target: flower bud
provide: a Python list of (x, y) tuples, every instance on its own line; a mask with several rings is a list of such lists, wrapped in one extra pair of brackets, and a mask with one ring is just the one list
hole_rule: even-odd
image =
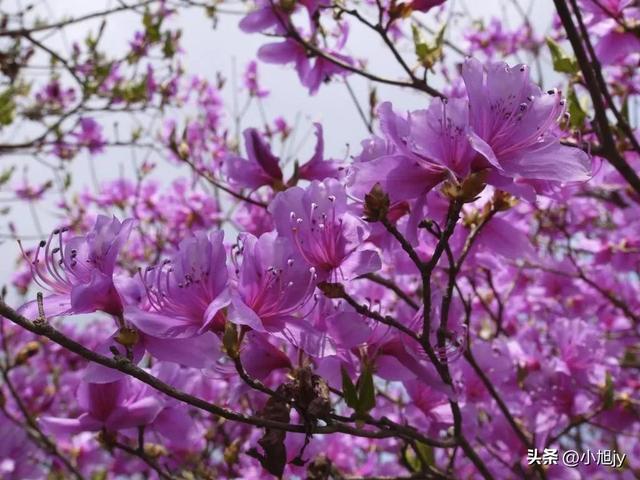
[(137, 344), (139, 340), (139, 335), (138, 331), (132, 328), (124, 327), (119, 330), (119, 331), (115, 339), (118, 343), (126, 347), (131, 347)]
[(494, 194), (492, 201), (493, 207), (495, 211), (505, 211), (511, 208), (516, 205), (517, 199), (510, 194), (501, 190), (497, 190)]
[(291, 13), (295, 10), (296, 4), (296, 0), (280, 0), (279, 3), (279, 7), (286, 13)]
[(152, 443), (144, 443), (144, 453), (149, 457), (154, 459), (160, 457), (169, 455), (167, 449), (163, 446), (158, 444)]
[(389, 196), (384, 191), (380, 183), (376, 183), (372, 188), (369, 193), (365, 195), (364, 215), (364, 219), (369, 222), (376, 222), (385, 219), (389, 210), (390, 202)]
[(237, 327), (234, 323), (227, 321), (225, 324), (224, 334), (222, 340), (223, 346), (225, 351), (230, 358), (234, 359), (238, 358), (239, 354), (239, 341)]
[(461, 183), (455, 183), (448, 181), (443, 184), (442, 193), (451, 200), (460, 201), (463, 203), (469, 203), (474, 202), (486, 186), (487, 170), (483, 170), (481, 171), (472, 173), (465, 178)]
[(190, 153), (190, 149), (188, 144), (185, 142), (181, 142), (177, 147), (177, 152), (181, 159), (185, 159), (189, 158)]
[(40, 344), (35, 341), (31, 341), (26, 344), (17, 354), (15, 360), (16, 365), (21, 365), (25, 364), (28, 360), (30, 358), (37, 354), (40, 348)]
[(239, 456), (239, 441), (236, 439), (229, 445), (224, 449), (223, 457), (225, 462), (229, 467), (237, 463)]
[(343, 298), (345, 294), (344, 286), (339, 283), (335, 283), (323, 282), (318, 285), (318, 287), (326, 297), (334, 299), (339, 298)]

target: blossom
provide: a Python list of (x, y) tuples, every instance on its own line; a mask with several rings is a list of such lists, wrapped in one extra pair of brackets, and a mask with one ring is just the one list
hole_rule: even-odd
[(136, 56), (141, 57), (147, 54), (149, 46), (149, 42), (144, 32), (136, 31), (133, 39), (129, 43), (132, 53)]
[(447, 102), (437, 99), (432, 101), (428, 109), (412, 112), (406, 118), (398, 115), (393, 111), (390, 102), (383, 103), (379, 108), (381, 127), (386, 143), (381, 139), (374, 139), (363, 145), (363, 151), (352, 169), (352, 191), (362, 199), (375, 183), (381, 183), (384, 190), (396, 201), (421, 197), (434, 187), (449, 177), (462, 178), (470, 172), (474, 156), (468, 142), (467, 106), (463, 100), (454, 99)]
[(273, 332), (282, 330), (288, 322), (298, 323), (297, 315), (310, 300), (317, 278), (314, 268), (310, 268), (295, 251), (287, 239), (277, 237), (276, 232), (264, 233), (258, 239), (249, 233), (240, 236), (234, 259), (236, 274), (228, 320), (238, 324), (246, 325), (260, 332)]
[(51, 109), (56, 110), (60, 110), (65, 108), (71, 104), (76, 98), (76, 93), (74, 89), (70, 87), (64, 88), (57, 79), (53, 79), (38, 91), (35, 96), (36, 101), (40, 104), (44, 104)]
[(292, 364), (288, 356), (269, 341), (269, 335), (255, 331), (251, 331), (246, 334), (240, 354), (242, 364), (248, 374), (255, 378), (263, 380), (278, 370), (291, 368)]
[(356, 276), (375, 271), (380, 268), (380, 258), (375, 251), (364, 248), (363, 244), (368, 234), (368, 226), (349, 210), (344, 187), (334, 179), (327, 179), (323, 182), (313, 181), (307, 188), (293, 187), (278, 194), (268, 208), (274, 218), (278, 235), (290, 239), (305, 260), (317, 270), (320, 279), (326, 279), (330, 277), (350, 279)]
[(445, 3), (446, 0), (412, 0), (410, 3), (412, 9), (416, 11), (426, 12), (430, 10), (435, 7), (439, 6)]
[(345, 76), (351, 73), (348, 69), (338, 63), (339, 62), (345, 65), (353, 65), (353, 61), (350, 57), (333, 50), (326, 50), (324, 53), (327, 57), (323, 55), (318, 55), (313, 64), (306, 73), (302, 79), (302, 85), (308, 88), (310, 95), (315, 95), (318, 91), (321, 84), (329, 81), (332, 76), (338, 75)]
[(312, 63), (308, 58), (307, 51), (304, 46), (294, 40), (287, 39), (280, 42), (263, 45), (258, 52), (258, 56), (263, 62), (278, 64), (294, 64), (297, 73), (302, 85), (308, 88), (310, 95), (315, 95), (323, 82), (327, 81), (334, 75), (346, 75), (350, 73), (348, 69), (338, 63), (352, 65), (353, 61), (350, 57), (333, 50), (326, 50), (323, 55), (317, 55)]
[(316, 180), (323, 180), (327, 178), (339, 178), (344, 167), (339, 161), (324, 158), (324, 142), (323, 129), (321, 123), (314, 123), (316, 140), (316, 143), (313, 155), (304, 165), (297, 167), (297, 177), (303, 179), (311, 181)]
[(299, 78), (301, 82), (304, 82), (310, 69), (310, 63), (306, 51), (303, 46), (294, 40), (290, 39), (286, 39), (280, 42), (262, 45), (258, 51), (258, 58), (266, 63), (281, 64), (286, 64), (293, 63)]
[(262, 98), (268, 95), (268, 91), (260, 86), (258, 79), (257, 62), (252, 60), (247, 66), (244, 75), (244, 81), (245, 87), (248, 91), (250, 95), (258, 98)]
[(640, 39), (632, 27), (640, 20), (640, 11), (635, 3), (629, 0), (580, 0), (580, 6), (588, 15), (587, 24), (599, 38), (594, 47), (598, 60), (604, 65), (614, 65), (624, 61), (628, 56), (638, 52), (640, 48)]
[[(364, 145), (363, 151), (353, 168), (351, 181), (352, 191), (361, 198), (378, 181), (394, 200), (419, 198), (422, 203), (427, 192), (446, 179), (460, 181), (472, 173), (484, 171), (488, 173), (487, 181), (497, 187), (530, 199), (534, 199), (536, 191), (545, 191), (549, 185), (584, 181), (590, 178), (591, 168), (588, 155), (580, 149), (562, 145), (556, 132), (558, 122), (565, 111), (565, 102), (558, 91), (551, 90), (545, 94), (530, 80), (527, 66), (521, 65), (512, 68), (503, 63), (493, 63), (485, 68), (476, 59), (467, 59), (463, 66), (463, 75), (469, 99), (433, 100), (427, 110), (410, 112), (406, 118), (394, 113), (390, 104), (384, 102), (379, 109), (383, 139), (375, 138)], [(414, 210), (421, 210), (421, 203)]]
[(232, 182), (241, 186), (255, 189), (265, 185), (280, 186), (283, 184), (283, 174), (278, 164), (279, 160), (272, 152), (269, 146), (265, 141), (257, 129), (248, 129), (243, 132), (247, 154), (247, 159), (235, 156), (230, 156), (225, 160), (226, 172)]
[(0, 429), (3, 435), (3, 440), (0, 444), (0, 477), (4, 480), (36, 480), (42, 478), (45, 474), (41, 467), (33, 459), (37, 454), (37, 448), (35, 444), (31, 442), (25, 430), (18, 424), (13, 423), (4, 414), (0, 414)]
[(85, 117), (80, 119), (79, 130), (73, 133), (76, 139), (78, 146), (82, 146), (87, 148), (91, 154), (99, 153), (103, 152), (106, 141), (102, 133), (102, 127), (93, 118)]
[(57, 435), (64, 434), (68, 435), (84, 431), (99, 431), (103, 429), (112, 432), (150, 424), (163, 409), (163, 403), (145, 384), (126, 376), (115, 381), (106, 383), (98, 383), (80, 382), (77, 393), (77, 403), (83, 412), (78, 418), (59, 418), (46, 416), (39, 420), (47, 432)]
[(521, 178), (526, 180), (558, 182), (564, 183), (584, 181), (590, 179), (591, 169), (589, 156), (580, 149), (562, 145), (555, 131), (557, 123), (565, 110), (565, 102), (558, 90), (549, 90), (545, 95), (530, 79), (528, 66), (524, 65), (509, 66), (504, 63), (494, 63), (485, 67), (476, 59), (467, 59), (463, 65), (462, 72), (469, 98), (469, 121), (471, 129), (469, 139), (471, 145), (487, 162), (497, 175), (494, 179), (497, 186), (506, 190), (505, 179)]
[[(134, 222), (130, 219), (121, 222), (114, 217), (99, 216), (93, 228), (86, 235), (73, 237), (65, 241), (62, 236), (67, 230), (66, 228), (54, 230), (46, 241), (40, 243), (32, 260), (25, 252), (25, 257), (30, 262), (32, 274), (36, 283), (42, 288), (53, 293), (43, 298), (46, 316), (55, 316), (102, 311), (121, 318), (123, 310), (123, 303), (114, 284), (113, 277), (118, 253), (128, 238)], [(36, 300), (23, 305), (20, 310), (22, 314), (30, 318), (35, 318), (38, 313)]]
[(291, 179), (285, 182), (283, 172), (280, 166), (280, 159), (274, 155), (271, 149), (257, 129), (248, 129), (244, 131), (245, 147), (247, 151), (247, 159), (229, 154), (225, 160), (225, 170), (231, 182), (237, 185), (254, 189), (264, 186), (270, 186), (275, 190), (282, 190), (287, 185), (295, 184), (299, 179), (310, 180), (323, 180), (328, 177), (337, 178), (341, 175), (343, 167), (339, 161), (324, 158), (324, 146), (323, 129), (319, 123), (314, 123), (316, 143), (312, 157), (301, 166), (296, 163), (294, 174)]
[(226, 264), (226, 252), (223, 242), (223, 231), (213, 232), (208, 235), (202, 231), (198, 231), (191, 237), (186, 238), (180, 243), (178, 251), (171, 260), (163, 262), (160, 266), (147, 269), (143, 278), (148, 298), (149, 312), (134, 307), (126, 309), (126, 319), (134, 324), (143, 332), (154, 337), (165, 338), (187, 338), (202, 334), (213, 328), (220, 328), (220, 311), (230, 303), (227, 288), (228, 274)]
[(286, 16), (286, 12), (279, 8), (274, 8), (273, 4), (267, 0), (261, 0), (257, 8), (244, 17), (239, 23), (240, 29), (247, 33), (252, 33), (261, 32), (269, 29), (273, 29), (275, 33), (281, 34), (285, 32)]

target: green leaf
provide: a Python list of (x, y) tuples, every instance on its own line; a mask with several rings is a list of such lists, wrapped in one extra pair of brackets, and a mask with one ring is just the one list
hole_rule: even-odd
[(428, 42), (424, 40), (418, 27), (414, 23), (412, 26), (412, 33), (414, 44), (415, 52), (421, 65), (428, 69), (432, 68), (441, 58), (443, 53), (444, 35), (446, 25), (444, 25), (439, 29), (433, 42)]
[(13, 88), (9, 88), (0, 93), (0, 125), (10, 125), (13, 121), (15, 114), (15, 110), (16, 106), (14, 100), (14, 95), (15, 93)]
[(587, 118), (587, 113), (585, 109), (578, 98), (574, 88), (570, 87), (567, 97), (568, 103), (568, 111), (570, 115), (570, 119), (569, 122), (571, 127), (579, 129), (583, 127), (585, 119)]
[(422, 442), (416, 442), (415, 447), (420, 455), (420, 457), (424, 459), (427, 462), (428, 466), (435, 466), (435, 458), (434, 451), (433, 447)]
[(579, 66), (575, 57), (570, 56), (566, 54), (557, 42), (550, 37), (546, 37), (546, 42), (549, 48), (551, 54), (554, 70), (561, 73), (576, 74), (579, 70)]
[(11, 166), (3, 171), (0, 175), (0, 186), (1, 186), (6, 183), (10, 180), (12, 175), (15, 170), (15, 166)]
[(357, 413), (362, 414), (368, 413), (375, 405), (375, 389), (373, 379), (373, 375), (370, 367), (365, 367), (362, 372), (357, 382), (358, 392), (358, 404)]
[(143, 25), (145, 28), (147, 38), (150, 43), (158, 43), (161, 39), (161, 22), (162, 24), (161, 16), (159, 21), (154, 19), (154, 18), (150, 11), (147, 9), (143, 16)]
[(630, 124), (629, 111), (629, 100), (628, 95), (625, 97), (620, 110), (620, 114), (621, 116), (628, 125)]
[(235, 359), (239, 356), (239, 340), (237, 327), (234, 323), (226, 321), (222, 341), (225, 352), (229, 355), (230, 358)]
[(348, 406), (352, 408), (357, 410), (358, 402), (358, 393), (346, 369), (342, 365), (341, 369), (342, 379), (342, 389), (345, 401)]
[(611, 375), (609, 372), (606, 372), (605, 378), (605, 382), (603, 390), (602, 395), (603, 406), (605, 410), (611, 409), (614, 405), (614, 401), (615, 397), (614, 387)]

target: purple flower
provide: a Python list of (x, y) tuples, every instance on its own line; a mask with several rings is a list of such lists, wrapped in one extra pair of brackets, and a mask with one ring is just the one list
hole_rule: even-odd
[(434, 187), (450, 176), (464, 177), (468, 174), (475, 156), (468, 143), (467, 105), (463, 100), (454, 99), (447, 102), (437, 99), (432, 101), (428, 109), (412, 112), (406, 118), (398, 115), (393, 111), (390, 103), (383, 103), (379, 108), (381, 129), (387, 141), (376, 139), (363, 144), (363, 151), (354, 167), (352, 193), (362, 199), (375, 183), (380, 182), (384, 190), (389, 193), (394, 201), (405, 200), (423, 196)]
[(223, 243), (223, 231), (206, 234), (200, 230), (193, 236), (182, 241), (176, 254), (170, 261), (166, 261), (159, 266), (147, 269), (144, 278), (145, 287), (148, 295), (149, 311), (144, 311), (133, 307), (126, 309), (126, 320), (130, 321), (146, 334), (160, 338), (187, 338), (201, 335), (210, 329), (223, 323), (219, 313), (229, 302), (227, 287), (228, 273), (226, 265), (226, 252)]
[(244, 81), (245, 87), (248, 91), (250, 95), (256, 97), (261, 98), (266, 97), (269, 93), (267, 89), (261, 88), (258, 79), (257, 62), (254, 60), (248, 64), (244, 74)]
[(256, 9), (247, 15), (239, 22), (239, 26), (242, 31), (246, 33), (256, 33), (271, 29), (277, 34), (282, 34), (286, 33), (285, 27), (287, 20), (287, 14), (280, 8), (274, 8), (273, 4), (268, 0), (261, 0)]
[(99, 431), (103, 429), (112, 432), (147, 425), (154, 421), (163, 408), (163, 404), (146, 385), (128, 376), (124, 376), (117, 381), (105, 383), (95, 383), (81, 382), (77, 392), (77, 402), (83, 412), (78, 418), (59, 418), (46, 416), (41, 418), (40, 423), (46, 431), (56, 435), (69, 435), (84, 431)]
[(233, 257), (236, 268), (236, 277), (229, 318), (234, 323), (250, 326), (253, 330), (274, 332), (282, 330), (288, 321), (298, 323), (297, 316), (309, 301), (314, 290), (317, 277), (314, 268), (310, 268), (300, 257), (287, 239), (278, 237), (275, 232), (269, 232), (257, 238), (247, 234), (241, 236), (235, 253), (242, 258)]
[(345, 188), (335, 179), (327, 179), (323, 182), (313, 181), (307, 188), (293, 187), (278, 194), (269, 207), (274, 219), (279, 236), (290, 239), (305, 260), (317, 270), (320, 279), (326, 279), (330, 277), (350, 279), (360, 275), (378, 270), (380, 266), (380, 259), (377, 252), (362, 248), (368, 234), (368, 226), (348, 209)]
[[(281, 42), (264, 45), (258, 50), (258, 56), (263, 62), (278, 64), (286, 64), (293, 63), (302, 84), (309, 89), (310, 95), (314, 95), (318, 90), (321, 84), (327, 81), (334, 75), (345, 75), (350, 72), (341, 66), (332, 61), (320, 56), (316, 56), (312, 65), (309, 59), (305, 48), (294, 40), (288, 39)], [(349, 57), (334, 51), (329, 50), (325, 53), (347, 65), (353, 65), (353, 60)]]
[(147, 54), (149, 43), (144, 32), (136, 31), (133, 40), (129, 41), (129, 45), (133, 54), (138, 57), (141, 57)]
[(544, 94), (530, 79), (528, 66), (524, 65), (509, 66), (504, 63), (495, 63), (484, 67), (476, 59), (468, 59), (463, 66), (462, 73), (468, 92), (470, 125), (472, 130), (469, 135), (471, 145), (497, 173), (493, 182), (502, 189), (509, 186), (504, 184), (506, 179), (520, 178), (528, 180), (556, 182), (576, 182), (589, 180), (591, 173), (591, 167), (588, 155), (580, 149), (563, 146), (555, 132), (558, 121), (565, 111), (565, 102), (558, 90), (551, 90)]
[(77, 145), (85, 147), (93, 154), (102, 152), (106, 143), (102, 133), (102, 127), (94, 119), (85, 117), (80, 119), (79, 123), (80, 129), (73, 133), (77, 141)]
[[(330, 60), (321, 56), (317, 56), (312, 67), (307, 72), (302, 80), (302, 84), (309, 89), (309, 94), (314, 95), (317, 93), (321, 84), (330, 80), (333, 75), (348, 75), (350, 71)], [(353, 60), (347, 56), (334, 51), (329, 50), (325, 53), (347, 65), (353, 65)]]
[(437, 6), (444, 4), (446, 0), (412, 0), (410, 3), (412, 9), (416, 11), (426, 12)]
[(253, 377), (262, 380), (266, 379), (272, 373), (281, 369), (288, 369), (292, 367), (291, 361), (287, 355), (269, 341), (269, 336), (255, 331), (250, 331), (245, 335), (240, 354), (242, 363), (247, 372)]
[(63, 88), (58, 80), (54, 79), (44, 86), (41, 90), (36, 93), (35, 98), (39, 104), (44, 104), (51, 109), (55, 110), (59, 110), (63, 109), (69, 105), (75, 100), (76, 96), (75, 90), (72, 88)]
[(0, 430), (4, 439), (0, 443), (0, 477), (4, 480), (37, 480), (47, 476), (39, 465), (36, 446), (29, 438), (24, 428), (19, 425), (12, 422), (4, 414), (0, 414)]
[(303, 83), (310, 69), (309, 61), (305, 48), (297, 42), (291, 39), (287, 39), (277, 43), (272, 43), (264, 45), (258, 50), (258, 58), (266, 63), (281, 64), (286, 64), (293, 63), (299, 78)]
[(229, 156), (226, 160), (225, 166), (227, 175), (232, 182), (243, 187), (255, 189), (265, 185), (269, 185), (280, 188), (283, 184), (283, 174), (278, 164), (279, 160), (271, 151), (269, 146), (256, 129), (248, 129), (243, 132), (245, 143), (245, 147), (247, 151), (247, 159), (235, 156)]
[(595, 52), (599, 61), (604, 65), (614, 65), (623, 62), (627, 56), (640, 51), (640, 39), (635, 31), (633, 26), (638, 24), (640, 20), (640, 11), (637, 7), (637, 3), (632, 0), (580, 0), (580, 7), (587, 14), (585, 18), (588, 27), (598, 38), (595, 48)]
[[(423, 202), (426, 193), (447, 178), (457, 181), (472, 173), (487, 169), (489, 184), (533, 200), (536, 191), (545, 190), (553, 184), (584, 181), (590, 178), (591, 167), (588, 155), (580, 149), (562, 146), (556, 133), (557, 123), (565, 111), (565, 103), (556, 89), (542, 94), (539, 88), (530, 81), (528, 69), (524, 64), (511, 68), (503, 63), (490, 64), (486, 69), (476, 59), (468, 59), (463, 66), (463, 76), (470, 99), (433, 100), (428, 109), (412, 112), (405, 118), (394, 113), (389, 103), (382, 104), (379, 109), (381, 129), (385, 139), (376, 138), (363, 144), (363, 151), (355, 165), (351, 177), (351, 192), (361, 199), (378, 181), (395, 201), (416, 198)], [(412, 209), (417, 212), (422, 209), (420, 204)]]
[(327, 178), (339, 178), (344, 167), (340, 162), (324, 158), (324, 142), (322, 125), (319, 123), (315, 123), (316, 144), (314, 153), (308, 162), (298, 168), (297, 173), (298, 178), (308, 180), (323, 180)]
[[(40, 243), (32, 260), (24, 253), (30, 264), (35, 282), (44, 289), (53, 292), (44, 298), (45, 315), (54, 316), (102, 311), (118, 317), (122, 317), (123, 303), (114, 284), (113, 276), (117, 255), (129, 236), (134, 221), (130, 219), (121, 222), (114, 217), (99, 216), (92, 230), (83, 236), (79, 236), (63, 241), (63, 235), (68, 229), (54, 230), (48, 240)], [(38, 314), (36, 301), (32, 301), (21, 307), (20, 312), (29, 318), (35, 318)]]

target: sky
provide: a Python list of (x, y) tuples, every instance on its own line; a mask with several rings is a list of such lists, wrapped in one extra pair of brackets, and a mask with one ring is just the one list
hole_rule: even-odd
[[(326, 156), (340, 159), (358, 151), (358, 145), (368, 134), (344, 84), (334, 83), (322, 87), (317, 95), (312, 98), (299, 84), (295, 71), (287, 67), (259, 64), (261, 83), (272, 93), (263, 104), (268, 119), (281, 115), (291, 122), (299, 120), (297, 136), (301, 146), (300, 158), (304, 159), (313, 147), (312, 123), (319, 120), (324, 126)], [(211, 20), (198, 9), (188, 9), (172, 20), (172, 25), (182, 28), (185, 70), (212, 80), (219, 71), (231, 81), (234, 75), (239, 78), (247, 63), (254, 58), (258, 48), (270, 40), (258, 34), (248, 35), (238, 30), (239, 15), (221, 15), (217, 27), (213, 29)], [(96, 176), (98, 182), (132, 172), (131, 152), (120, 149), (111, 149), (94, 159), (81, 155), (73, 163), (74, 189), (93, 185)], [(460, 32), (455, 23), (466, 22), (469, 15), (487, 21), (492, 17), (504, 18), (514, 24), (519, 17), (512, 0), (450, 0), (454, 11), (461, 14), (452, 18), (452, 25), (448, 30), (448, 39), (458, 45)], [(391, 78), (401, 76), (401, 71), (380, 40), (371, 33), (353, 28), (350, 34), (349, 53), (369, 59), (368, 68)], [(36, 0), (31, 14), (49, 21), (113, 7), (118, 0)], [(112, 18), (104, 34), (104, 45), (111, 51), (121, 51), (140, 26), (140, 16), (126, 11)], [(398, 111), (427, 107), (429, 97), (417, 92), (382, 86), (377, 88), (379, 100), (391, 100)], [(49, 48), (66, 53), (74, 41), (83, 39), (88, 31), (97, 29), (98, 21), (89, 21), (63, 30), (65, 35), (57, 34), (43, 40)], [(14, 241), (3, 239), (2, 234), (6, 234), (6, 217), (0, 217), (0, 286), (9, 282), (19, 250)], [(13, 204), (9, 219), (15, 223), (20, 234), (36, 243), (40, 232), (28, 205)], [(552, 5), (551, 0), (523, 0), (524, 8), (532, 7), (530, 18), (537, 30), (544, 33), (551, 23)], [(55, 213), (55, 193), (33, 206), (41, 229), (45, 233), (56, 227), (60, 220)], [(28, 176), (34, 180), (48, 174), (29, 157), (4, 156), (0, 161), (0, 171), (13, 163), (21, 169), (29, 165)], [(0, 141), (14, 140), (34, 134), (28, 127), (17, 125), (0, 131)], [(348, 81), (362, 104), (367, 106), (368, 84), (364, 79), (351, 75)], [(260, 111), (254, 107), (245, 116), (242, 128), (261, 125)], [(156, 172), (169, 182), (177, 173), (174, 166), (164, 165)], [(1, 5), (3, 10), (15, 9), (23, 0), (4, 0)], [(240, 12), (246, 10), (246, 4), (234, 2), (227, 8)], [(230, 88), (223, 95), (229, 107), (234, 103)], [(411, 45), (401, 50), (412, 60)], [(425, 21), (435, 26), (432, 16), (426, 15)], [(434, 87), (443, 87), (436, 79), (432, 79)], [(0, 191), (0, 203), (8, 193)]]

